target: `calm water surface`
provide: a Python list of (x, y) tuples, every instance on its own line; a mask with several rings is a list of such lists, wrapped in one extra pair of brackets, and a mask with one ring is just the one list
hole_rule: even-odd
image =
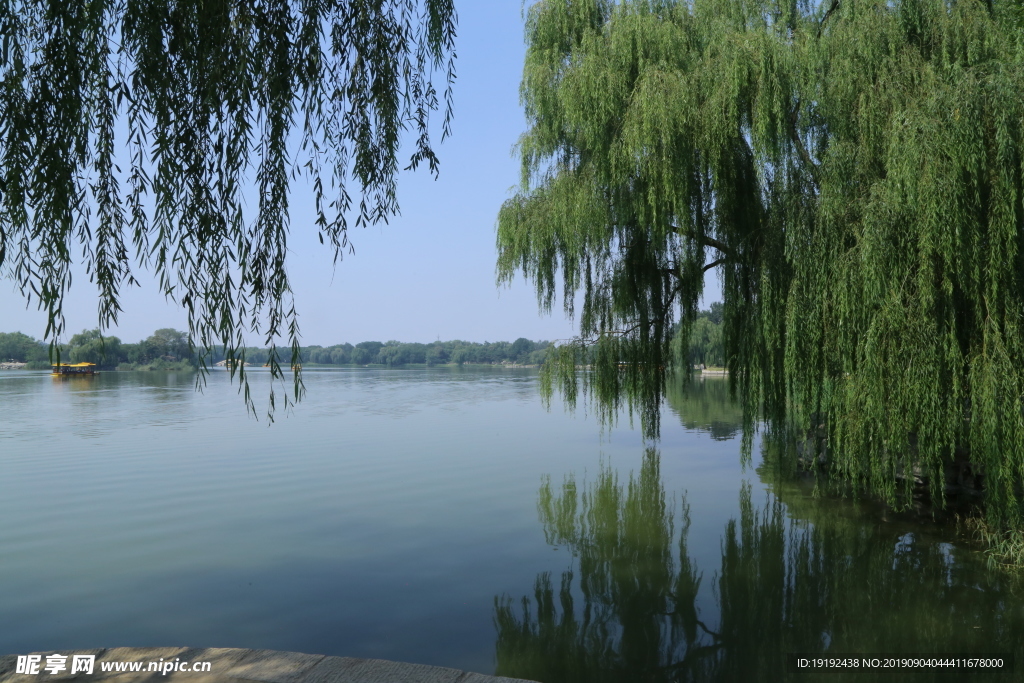
[[(675, 387), (663, 418), (663, 439), (652, 448), (624, 421), (608, 435), (587, 415), (542, 409), (533, 371), (472, 369), (306, 371), (307, 396), (297, 409), (270, 425), (247, 416), (225, 373), (214, 374), (205, 393), (195, 393), (191, 374), (117, 373), (60, 381), (42, 373), (0, 372), (0, 654), (96, 647), (175, 645), (262, 648), (419, 662), (546, 681), (891, 680), (881, 674), (789, 674), (786, 653), (1012, 653), (1018, 675), (973, 674), (979, 680), (1024, 680), (1024, 599), (1019, 580), (995, 570), (941, 529), (839, 500), (814, 498), (804, 486), (777, 484), (760, 463), (756, 441), (752, 466), (740, 467), (739, 411), (728, 401), (722, 380)], [(964, 672), (931, 672), (892, 680), (964, 679)], [(254, 372), (253, 395), (265, 397), (267, 377)]]

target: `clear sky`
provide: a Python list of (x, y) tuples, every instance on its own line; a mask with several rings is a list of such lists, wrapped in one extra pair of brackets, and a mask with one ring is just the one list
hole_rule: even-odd
[[(333, 268), (330, 249), (319, 244), (306, 189), (297, 183), (291, 202), (292, 228), (288, 268), (299, 312), (303, 343), (326, 345), (367, 340), (419, 342), (456, 339), (475, 341), (565, 339), (574, 335), (574, 325), (562, 315), (560, 300), (550, 316), (539, 313), (533, 286), (520, 278), (512, 287), (498, 289), (495, 283), (495, 219), (500, 206), (518, 180), (518, 164), (511, 149), (526, 126), (518, 96), (524, 50), (521, 0), (465, 0), (456, 3), (459, 15), (453, 135), (436, 149), (441, 160), (440, 178), (435, 181), (425, 169), (400, 176), (398, 190), (402, 213), (388, 224), (349, 230), (355, 252)], [(107, 332), (134, 343), (161, 327), (187, 328), (185, 313), (162, 298), (154, 281), (137, 272), (143, 287), (124, 290), (119, 326)], [(9, 280), (0, 280), (0, 332), (20, 331), (41, 339), (45, 328), (45, 315), (26, 305)], [(65, 306), (68, 335), (97, 325), (95, 292), (83, 271), (78, 271)], [(719, 299), (717, 279), (709, 278), (706, 301)], [(256, 335), (248, 342), (259, 345)]]

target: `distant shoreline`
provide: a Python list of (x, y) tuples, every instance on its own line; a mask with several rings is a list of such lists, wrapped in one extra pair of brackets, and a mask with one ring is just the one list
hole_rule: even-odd
[[(312, 363), (302, 364), (302, 369), (362, 368), (385, 369), (412, 369), (435, 368), (480, 367), (512, 369), (538, 369), (539, 365), (504, 363), (476, 363), (466, 362), (460, 365), (456, 363), (448, 363), (428, 365), (424, 363), (413, 363), (389, 366), (385, 364), (316, 364)], [(115, 368), (102, 369), (97, 372), (197, 372), (198, 368), (190, 367), (153, 367), (149, 366), (135, 367), (126, 367), (122, 365)], [(19, 370), (36, 371), (46, 370), (50, 368), (29, 368), (27, 363), (0, 363), (0, 370)], [(224, 370), (227, 366), (221, 365), (208, 366), (208, 371)], [(249, 363), (245, 363), (246, 368), (263, 368)], [(290, 369), (286, 363), (281, 363), (282, 370)]]

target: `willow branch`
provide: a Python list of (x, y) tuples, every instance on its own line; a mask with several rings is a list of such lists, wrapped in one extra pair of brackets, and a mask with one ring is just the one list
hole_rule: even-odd
[(697, 241), (705, 246), (716, 249), (722, 253), (729, 257), (735, 257), (735, 254), (731, 248), (723, 242), (717, 239), (704, 235), (699, 235), (689, 231), (685, 231), (674, 225), (669, 225), (670, 229), (675, 233), (681, 236)]
[(819, 24), (817, 32), (817, 37), (820, 38), (823, 28), (826, 22), (831, 16), (838, 8), (840, 4), (840, 0), (833, 0), (828, 10), (827, 10)]
[(657, 320), (653, 319), (646, 322), (638, 322), (628, 327), (621, 329), (599, 331), (596, 337), (577, 337), (566, 341), (570, 343), (577, 343), (583, 347), (589, 347), (598, 344), (603, 337), (624, 337), (639, 329), (645, 325), (649, 327), (655, 325)]
[(816, 190), (820, 188), (818, 173), (818, 166), (810, 156), (798, 133), (797, 126), (798, 116), (801, 102), (797, 101), (796, 105), (789, 115), (789, 134), (792, 141), (797, 150), (799, 156), (806, 166)]
[(711, 269), (723, 264), (729, 259), (723, 257), (705, 265), (702, 269), (702, 272), (706, 272)]
[[(627, 328), (616, 330), (609, 330), (604, 332), (599, 336), (624, 336), (639, 329), (644, 323), (639, 322)], [(653, 320), (646, 323), (649, 325), (655, 324)], [(596, 343), (597, 339), (593, 341)]]
[[(722, 257), (707, 264), (702, 267), (702, 272), (706, 272), (729, 261), (729, 257)], [(678, 279), (680, 275), (678, 268), (661, 268), (660, 271), (668, 275), (670, 275)]]

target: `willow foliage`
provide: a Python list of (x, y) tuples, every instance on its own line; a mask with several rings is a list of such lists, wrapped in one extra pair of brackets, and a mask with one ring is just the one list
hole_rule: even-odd
[[(63, 299), (71, 283), (71, 263), (79, 255), (98, 290), (100, 327), (116, 322), (122, 288), (135, 282), (133, 268), (152, 268), (165, 294), (187, 309), (192, 343), (204, 350), (223, 344), (230, 358), (244, 354), (243, 334), (247, 328), (263, 334), (269, 345), (281, 334), (291, 340), (293, 365), (298, 359), (298, 325), (286, 270), (289, 184), (304, 173), (314, 188), (316, 225), (303, 226), (329, 241), (337, 261), (347, 246), (347, 220), (353, 216), (357, 225), (386, 219), (397, 210), (395, 188), (400, 138), (409, 129), (418, 137), (408, 165), (438, 167), (430, 138), (430, 114), (440, 106), (433, 79), (439, 70), (445, 80), (443, 133), (448, 133), (456, 16), (451, 0), (111, 0), (81, 1), (0, 0), (0, 273), (13, 278), (26, 296), (48, 314), (47, 338), (56, 339), (64, 332)], [(274, 352), (270, 369), (281, 375)]]
[[(585, 390), (609, 418), (623, 405), (639, 411), (648, 435), (656, 434), (658, 409), (674, 359), (669, 346), (672, 323), (692, 324), (706, 269), (715, 268), (723, 281), (725, 353), (731, 381), (745, 405), (748, 434), (758, 414), (777, 424), (827, 428), (830, 472), (893, 502), (915, 477), (929, 479), (935, 500), (944, 501), (944, 482), (954, 463), (984, 477), (989, 514), (1002, 524), (1020, 523), (1024, 468), (1024, 374), (1022, 370), (1024, 97), (1022, 9), (1015, 3), (929, 0), (835, 0), (820, 4), (750, 0), (641, 1), (543, 0), (529, 7), (522, 97), (530, 126), (521, 139), (523, 186), (501, 209), (498, 224), (499, 278), (507, 280), (520, 271), (535, 282), (542, 307), (552, 306), (560, 278), (568, 312), (581, 291), (580, 338), (562, 346), (547, 369), (548, 391), (557, 384), (571, 403)], [(575, 372), (585, 359), (591, 371)]]

